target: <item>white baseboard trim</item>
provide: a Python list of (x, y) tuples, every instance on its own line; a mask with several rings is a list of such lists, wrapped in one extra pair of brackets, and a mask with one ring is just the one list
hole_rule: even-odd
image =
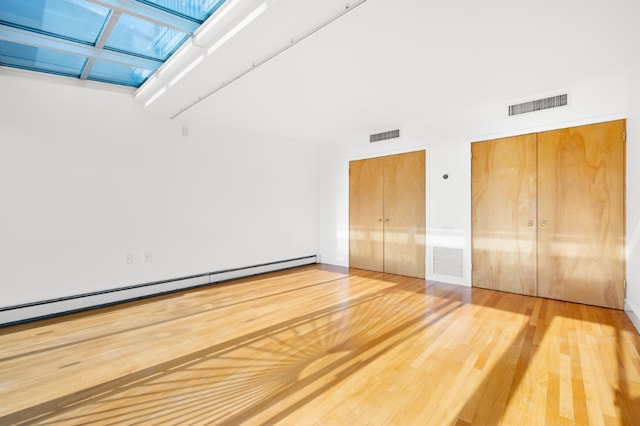
[(0, 307), (0, 327), (39, 319), (71, 313), (159, 295), (196, 287), (287, 269), (317, 263), (317, 255), (303, 257), (225, 270), (168, 280), (123, 287), (104, 291), (83, 294), (7, 307)]
[(629, 301), (629, 299), (625, 300), (625, 311), (628, 316), (638, 332), (640, 335), (640, 311), (633, 306)]

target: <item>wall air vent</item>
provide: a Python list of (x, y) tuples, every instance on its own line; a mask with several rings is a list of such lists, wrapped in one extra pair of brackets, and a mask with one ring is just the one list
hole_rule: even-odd
[(397, 130), (393, 130), (370, 135), (370, 143), (377, 142), (390, 139), (399, 138), (400, 136), (400, 129), (395, 129)]
[(433, 273), (463, 278), (463, 250), (458, 248), (440, 247), (433, 247)]
[(554, 108), (568, 105), (568, 93), (556, 96), (513, 105), (508, 106), (508, 115), (513, 116), (537, 111)]

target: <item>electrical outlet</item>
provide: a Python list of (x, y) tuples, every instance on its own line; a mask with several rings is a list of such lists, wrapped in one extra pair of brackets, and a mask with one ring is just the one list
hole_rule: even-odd
[(133, 254), (129, 253), (128, 252), (125, 256), (125, 263), (128, 264), (132, 264), (133, 262)]
[(144, 253), (144, 259), (146, 263), (148, 263), (152, 262), (153, 258), (152, 252), (150, 251), (148, 251)]

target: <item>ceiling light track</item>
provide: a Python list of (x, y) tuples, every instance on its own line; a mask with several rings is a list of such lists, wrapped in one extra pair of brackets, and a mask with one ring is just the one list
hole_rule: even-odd
[(345, 8), (327, 20), (309, 30), (300, 36), (292, 39), (286, 45), (282, 46), (258, 61), (253, 62), (251, 66), (236, 75), (211, 91), (203, 95), (198, 97), (198, 99), (184, 107), (170, 117), (173, 120), (199, 103), (233, 83), (287, 50), (330, 24), (367, 1), (368, 0), (359, 0), (345, 6)]

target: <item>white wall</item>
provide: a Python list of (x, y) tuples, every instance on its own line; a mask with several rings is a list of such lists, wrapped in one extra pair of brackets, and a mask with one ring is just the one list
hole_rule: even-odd
[[(317, 146), (236, 131), (216, 130), (212, 127), (190, 125), (188, 138), (181, 135), (183, 123), (150, 116), (130, 95), (2, 75), (0, 85), (0, 307), (243, 266), (315, 254), (318, 250), (318, 183)], [(134, 254), (134, 264), (125, 264), (125, 253)], [(152, 251), (152, 262), (144, 263), (144, 252)]]
[[(446, 112), (436, 117), (431, 115), (412, 122), (396, 123), (403, 131), (401, 140), (369, 144), (367, 134), (352, 135), (336, 142), (331, 150), (324, 152), (321, 182), (321, 229), (320, 250), (323, 262), (347, 266), (348, 259), (348, 161), (356, 159), (389, 154), (421, 148), (427, 150), (427, 215), (428, 237), (427, 278), (464, 285), (471, 285), (471, 271), (470, 142), (603, 121), (625, 118), (627, 110), (627, 74), (617, 74), (584, 81), (577, 81), (571, 86), (560, 86), (543, 93), (531, 93), (529, 99), (506, 99), (500, 104), (471, 105), (467, 110)], [(464, 277), (459, 278), (433, 274), (431, 256), (433, 246), (455, 247), (464, 249)], [(528, 100), (564, 92), (569, 92), (569, 106), (511, 118), (507, 117), (507, 105), (513, 101)], [(638, 185), (629, 176), (628, 192)], [(441, 179), (444, 172), (450, 176), (448, 180)], [(633, 208), (640, 211), (640, 205)]]
[[(630, 316), (640, 333), (640, 167), (637, 167), (640, 163), (640, 82), (636, 77), (630, 80), (630, 89), (629, 116), (627, 124), (628, 135), (627, 140), (627, 234), (627, 307), (633, 312)], [(640, 59), (636, 59), (633, 69), (635, 77), (640, 75)]]

